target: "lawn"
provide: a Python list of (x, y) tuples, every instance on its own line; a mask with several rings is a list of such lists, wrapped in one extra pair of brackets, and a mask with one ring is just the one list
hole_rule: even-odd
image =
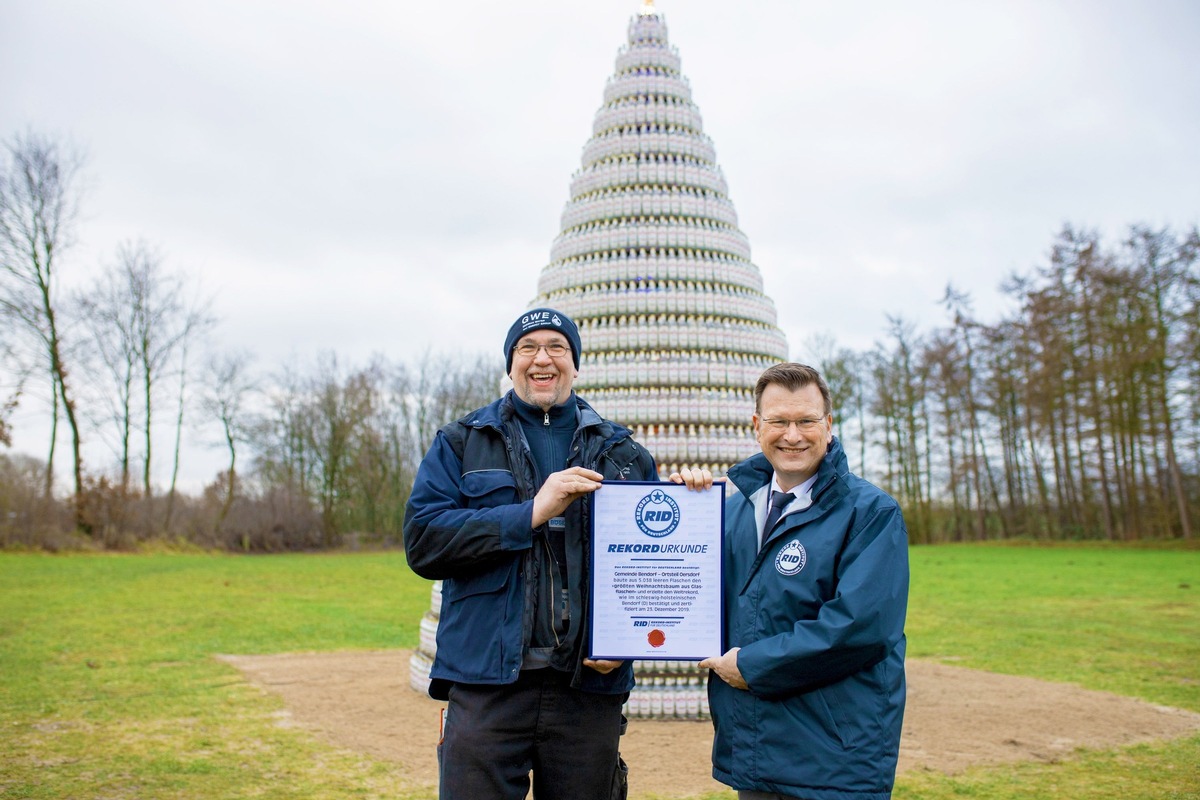
[[(0, 798), (315, 798), (428, 798), (428, 793), (406, 786), (402, 767), (329, 747), (303, 731), (279, 725), (280, 702), (247, 685), (237, 672), (212, 655), (415, 647), (418, 623), (429, 602), (429, 583), (413, 576), (399, 553), (251, 557), (206, 554), (58, 555), (0, 553), (0, 794)], [(977, 668), (1063, 681), (1200, 712), (1200, 550), (1080, 546), (974, 546), (916, 547), (912, 552), (912, 588), (908, 629), (911, 655)], [(1083, 754), (1060, 763), (977, 769), (953, 778), (926, 774), (901, 778), (897, 798), (1200, 798), (1200, 739)]]

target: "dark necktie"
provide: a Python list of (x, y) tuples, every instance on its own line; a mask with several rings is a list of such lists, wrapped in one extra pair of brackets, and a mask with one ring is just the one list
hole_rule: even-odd
[(791, 492), (781, 492), (773, 491), (770, 504), (770, 508), (767, 515), (763, 531), (763, 540), (765, 540), (781, 517), (784, 507), (796, 498)]

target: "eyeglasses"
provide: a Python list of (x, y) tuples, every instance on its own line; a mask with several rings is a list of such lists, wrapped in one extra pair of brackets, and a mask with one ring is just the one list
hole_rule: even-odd
[(544, 349), (550, 358), (561, 358), (569, 353), (570, 349), (567, 345), (560, 342), (554, 342), (549, 344), (539, 344), (527, 343), (521, 344), (513, 348), (513, 351), (520, 356), (528, 358), (536, 356), (539, 350)]
[(763, 419), (762, 423), (772, 430), (780, 432), (786, 431), (794, 424), (801, 433), (811, 432), (816, 429), (825, 422), (824, 418), (803, 418), (794, 420), (786, 419)]

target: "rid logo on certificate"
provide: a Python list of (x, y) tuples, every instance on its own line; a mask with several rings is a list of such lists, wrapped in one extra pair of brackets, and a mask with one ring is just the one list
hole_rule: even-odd
[(721, 600), (723, 552), (724, 483), (718, 482), (708, 491), (689, 491), (685, 485), (663, 482), (606, 481), (592, 496), (591, 616), (590, 658), (618, 660), (641, 659), (699, 660), (723, 653), (723, 606)]

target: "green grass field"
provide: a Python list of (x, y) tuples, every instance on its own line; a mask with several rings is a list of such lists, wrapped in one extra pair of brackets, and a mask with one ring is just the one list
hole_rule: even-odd
[[(0, 798), (205, 798), (429, 798), (408, 786), (399, 766), (331, 748), (300, 730), (278, 725), (279, 701), (247, 685), (236, 671), (212, 655), (415, 647), (418, 623), (430, 600), (428, 583), (410, 574), (400, 553), (244, 557), (198, 554), (56, 556), (4, 553), (0, 563)], [(908, 653), (965, 666), (1067, 682), (1200, 712), (1200, 549), (1087, 546), (939, 546), (913, 549)], [(1059, 763), (979, 768), (953, 778), (929, 773), (900, 778), (896, 798), (1080, 798), (1200, 798), (1200, 736), (1183, 740), (1111, 751), (1083, 752)]]

